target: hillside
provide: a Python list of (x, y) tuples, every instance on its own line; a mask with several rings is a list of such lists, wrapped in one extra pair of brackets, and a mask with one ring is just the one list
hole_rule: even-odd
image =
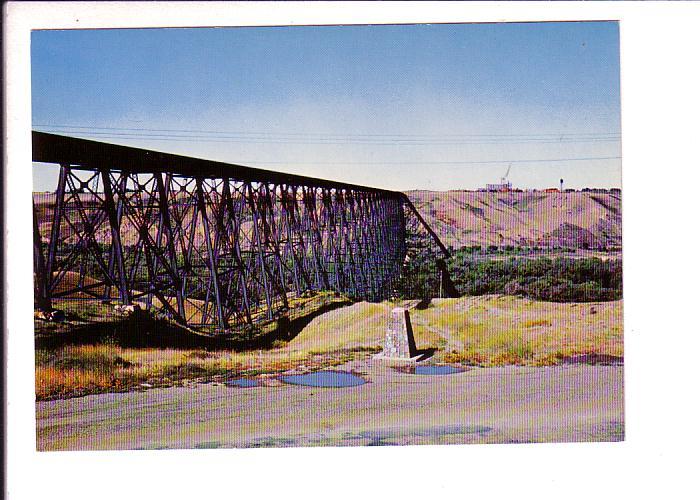
[(507, 245), (586, 248), (621, 247), (621, 199), (619, 193), (568, 192), (561, 193), (527, 192), (500, 193), (496, 192), (446, 191), (408, 191), (407, 195), (425, 219), (446, 245), (456, 247), (475, 245)]
[[(507, 245), (584, 248), (621, 247), (621, 207), (620, 194), (612, 193), (568, 192), (563, 193), (525, 192), (504, 193), (461, 191), (408, 191), (407, 195), (428, 223), (446, 245), (456, 248), (474, 245)], [(48, 241), (52, 222), (51, 214), (54, 204), (53, 195), (35, 193), (34, 198), (42, 239)], [(109, 240), (109, 223), (104, 219), (95, 232), (98, 241)], [(135, 244), (139, 231), (127, 227), (121, 236), (125, 245)], [(250, 232), (250, 220), (241, 225), (244, 232)], [(69, 237), (70, 229), (63, 223), (63, 237)], [(197, 226), (198, 239), (203, 237), (203, 226)], [(190, 214), (182, 216), (187, 225)], [(89, 206), (89, 198), (82, 201)], [(155, 225), (152, 231), (155, 238)], [(131, 224), (125, 219), (124, 224)]]
[[(514, 297), (489, 295), (478, 297), (463, 297), (456, 299), (434, 299), (425, 307), (415, 307), (415, 302), (407, 301), (402, 304), (411, 308), (411, 320), (418, 349), (437, 348), (436, 359), (443, 360), (458, 359), (496, 364), (507, 362), (533, 364), (554, 362), (567, 356), (585, 353), (612, 356), (623, 356), (622, 327), (622, 300), (600, 303), (578, 304), (559, 304)], [(313, 319), (285, 348), (291, 351), (327, 351), (379, 347), (383, 345), (387, 317), (396, 303), (385, 302), (377, 304), (361, 302), (326, 313)]]

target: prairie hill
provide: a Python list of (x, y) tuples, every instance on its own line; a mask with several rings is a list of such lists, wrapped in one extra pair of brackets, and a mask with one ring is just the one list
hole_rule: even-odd
[(353, 349), (379, 350), (383, 344), (386, 331), (386, 320), (392, 308), (398, 305), (409, 308), (417, 347), (421, 349), (437, 348), (434, 360), (446, 361), (458, 359), (495, 365), (512, 363), (537, 364), (551, 364), (569, 355), (588, 354), (611, 356), (623, 356), (622, 300), (593, 303), (554, 303), (500, 295), (486, 295), (447, 299), (432, 299), (427, 306), (416, 307), (417, 301), (371, 303), (360, 302), (328, 312), (315, 318), (283, 348), (293, 352), (332, 352)]
[(407, 195), (421, 214), (446, 245), (456, 248), (473, 245), (515, 245), (526, 246), (588, 248), (621, 247), (621, 193), (566, 192), (562, 193), (526, 192), (408, 191)]
[[(554, 193), (534, 192), (504, 193), (461, 191), (407, 191), (408, 196), (425, 219), (446, 245), (456, 248), (473, 245), (516, 245), (525, 246), (586, 248), (621, 247), (621, 205), (619, 193), (598, 193), (584, 192)], [(52, 194), (34, 192), (34, 200), (42, 238), (47, 242), (50, 236), (54, 198)], [(122, 236), (125, 245), (135, 245), (139, 232), (125, 219), (126, 226)], [(95, 230), (96, 241), (109, 241), (109, 225), (105, 218)], [(81, 195), (81, 201), (88, 209), (95, 208), (95, 201), (87, 195)], [(71, 239), (70, 228), (64, 223), (62, 227), (62, 237)], [(202, 241), (204, 230), (202, 225), (197, 225), (196, 234), (197, 241)], [(242, 223), (242, 232), (251, 232), (252, 222), (247, 220)], [(190, 215), (185, 213), (183, 223), (188, 224)], [(152, 230), (155, 238), (156, 226)]]

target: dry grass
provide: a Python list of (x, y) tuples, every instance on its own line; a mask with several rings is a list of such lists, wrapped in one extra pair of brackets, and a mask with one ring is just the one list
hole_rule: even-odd
[[(36, 392), (39, 399), (73, 396), (97, 392), (128, 390), (144, 384), (163, 386), (194, 380), (214, 380), (232, 376), (279, 372), (305, 365), (309, 370), (325, 367), (368, 356), (382, 348), (389, 311), (398, 304), (386, 302), (380, 304), (358, 303), (330, 311), (316, 317), (290, 342), (277, 341), (271, 349), (241, 352), (229, 350), (130, 348), (108, 345), (68, 346), (50, 350), (38, 350), (36, 358)], [(547, 303), (512, 297), (484, 296), (453, 299), (435, 299), (427, 309), (411, 309), (411, 317), (418, 349), (437, 348), (432, 361), (490, 366), (512, 364), (543, 366), (560, 363), (566, 356), (591, 353), (615, 356), (623, 356), (622, 301), (595, 304)]]
[(313, 319), (288, 345), (286, 350), (290, 352), (309, 350), (318, 352), (335, 351), (354, 348), (378, 348), (382, 346), (385, 333), (387, 318), (392, 305), (388, 303), (373, 303), (361, 302), (349, 306), (330, 311)]
[(87, 345), (83, 346), (70, 346), (51, 351), (38, 351), (36, 358), (36, 395), (38, 399), (84, 395), (91, 393), (133, 389), (145, 384), (152, 386), (166, 386), (199, 379), (210, 380), (245, 375), (251, 376), (266, 373), (275, 373), (295, 368), (303, 364), (311, 368), (330, 366), (347, 361), (358, 355), (367, 355), (361, 351), (354, 352), (316, 353), (305, 351), (290, 352), (281, 350), (245, 352), (165, 349), (147, 348), (126, 348), (110, 345)]
[[(210, 380), (232, 376), (279, 372), (305, 364), (311, 367), (331, 366), (368, 353), (361, 346), (356, 351), (351, 347), (330, 344), (310, 346), (290, 352), (285, 341), (277, 340), (266, 350), (234, 351), (230, 345), (214, 347), (203, 337), (199, 343), (194, 336), (189, 337), (189, 343), (159, 344), (164, 345), (180, 345), (176, 348), (132, 347), (135, 339), (122, 333), (119, 326), (125, 319), (114, 312), (112, 306), (93, 302), (65, 301), (57, 305), (66, 312), (67, 320), (59, 324), (35, 319), (35, 333), (38, 347), (36, 353), (36, 394), (39, 399), (75, 396), (98, 392), (126, 390), (146, 384), (153, 386), (170, 385), (198, 379)], [(294, 300), (289, 315), (290, 322), (305, 316), (317, 314), (325, 308), (348, 303), (347, 299), (332, 293), (320, 293)], [(210, 345), (209, 349), (189, 347), (192, 345)], [(87, 343), (84, 345), (63, 345), (68, 342)], [(114, 322), (114, 327), (102, 328), (109, 322)]]
[(36, 395), (38, 399), (44, 399), (49, 397), (64, 396), (89, 393), (105, 389), (118, 389), (118, 381), (108, 374), (95, 371), (72, 368), (58, 368), (54, 367), (38, 366), (35, 371)]
[[(437, 348), (434, 361), (457, 362), (489, 366), (509, 364), (523, 364), (539, 366), (557, 364), (566, 356), (592, 353), (616, 356), (623, 356), (622, 301), (592, 304), (538, 302), (510, 296), (482, 296), (453, 299), (434, 299), (429, 307), (420, 310), (411, 308), (411, 319), (418, 349)], [(296, 349), (341, 349), (351, 347), (380, 348), (383, 343), (387, 319), (394, 303), (373, 304), (359, 303), (320, 316), (310, 323), (286, 348), (292, 353)]]
[(533, 319), (531, 320), (527, 320), (522, 323), (523, 328), (529, 328), (539, 326), (544, 326), (548, 327), (552, 324), (550, 320), (544, 319)]

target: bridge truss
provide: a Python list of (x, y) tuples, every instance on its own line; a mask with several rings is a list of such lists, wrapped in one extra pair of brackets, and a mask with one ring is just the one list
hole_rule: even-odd
[(33, 161), (61, 166), (56, 192), (34, 196), (34, 249), (35, 299), (38, 309), (49, 310), (56, 299), (113, 301), (124, 305), (139, 304), (180, 325), (203, 331), (228, 332), (283, 316), (293, 299), (309, 291), (332, 290), (357, 299), (376, 301), (390, 297), (399, 279), (407, 253), (407, 227), (418, 227), (440, 254), (448, 252), (403, 193), (348, 184), (38, 132), (33, 132)]

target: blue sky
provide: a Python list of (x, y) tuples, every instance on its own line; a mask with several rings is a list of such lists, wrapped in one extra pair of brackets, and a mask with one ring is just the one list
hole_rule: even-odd
[[(467, 189), (498, 181), (513, 160), (510, 180), (519, 187), (546, 187), (556, 185), (561, 176), (569, 187), (620, 186), (620, 143), (619, 47), (617, 22), (546, 23), (177, 29), (38, 31), (32, 33), (32, 128), (128, 145), (394, 189)], [(52, 189), (55, 172), (37, 166), (34, 185), (37, 190)]]

